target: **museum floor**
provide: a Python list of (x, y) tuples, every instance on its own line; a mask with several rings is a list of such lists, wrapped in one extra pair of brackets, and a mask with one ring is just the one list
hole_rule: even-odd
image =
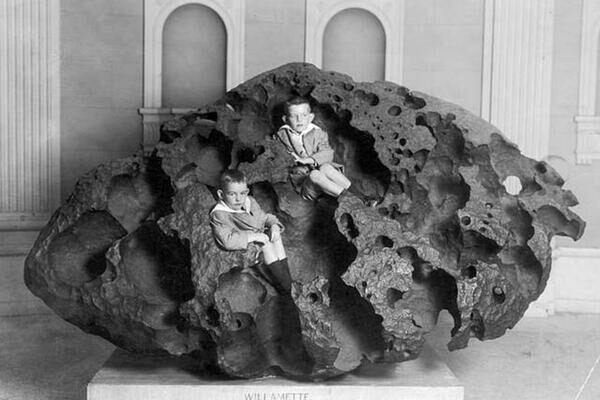
[[(431, 343), (465, 387), (465, 399), (505, 400), (510, 399), (528, 400), (545, 399), (591, 400), (600, 398), (600, 365), (596, 366), (579, 398), (577, 394), (600, 353), (600, 315), (562, 314), (547, 318), (526, 318), (500, 339), (483, 343), (473, 341), (468, 349), (451, 353), (445, 350), (445, 337), (449, 329), (449, 322), (443, 319), (431, 338)], [(85, 399), (86, 384), (115, 348), (103, 339), (87, 335), (53, 314), (6, 317), (0, 318), (0, 400), (66, 400)]]

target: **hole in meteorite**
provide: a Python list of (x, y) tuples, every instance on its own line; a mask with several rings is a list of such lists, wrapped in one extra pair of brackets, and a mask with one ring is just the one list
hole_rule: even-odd
[(536, 171), (542, 174), (544, 174), (547, 172), (547, 168), (544, 162), (537, 162), (535, 166)]
[(181, 240), (176, 236), (170, 236), (164, 233), (155, 222), (146, 222), (121, 242), (121, 249), (122, 261), (126, 265), (125, 272), (130, 280), (142, 295), (167, 300), (182, 302), (189, 300), (194, 297), (195, 291), (191, 274), (191, 255), (189, 247), (189, 242), (185, 239)]
[(387, 303), (389, 308), (394, 308), (396, 302), (399, 300), (403, 299), (403, 297), (406, 292), (393, 288), (388, 288), (386, 292), (386, 297)]
[(505, 301), (506, 297), (506, 296), (503, 289), (501, 287), (497, 286), (494, 286), (492, 292), (493, 290), (493, 295), (494, 299), (497, 303), (501, 304)]
[(427, 160), (429, 152), (428, 150), (423, 149), (414, 153), (414, 159), (416, 164), (419, 168), (419, 170), (422, 170)]
[(480, 313), (477, 309), (473, 309), (473, 310), (470, 316), (470, 327), (472, 334), (476, 337), (481, 340), (483, 337), (485, 332), (485, 328), (483, 323), (483, 319)]
[(372, 93), (367, 93), (360, 89), (354, 92), (354, 96), (361, 101), (365, 102), (371, 106), (375, 106), (380, 103), (379, 102), (379, 98), (376, 94)]
[(389, 351), (393, 351), (394, 349), (394, 342), (393, 340), (389, 340), (387, 344), (386, 350)]
[(468, 230), (463, 233), (463, 252), (462, 257), (466, 260), (488, 260), (499, 252), (501, 248), (494, 240), (489, 238), (474, 230)]
[(406, 260), (411, 263), (414, 263), (418, 258), (417, 252), (414, 248), (409, 246), (404, 246), (406, 247), (402, 247), (397, 250), (397, 254), (402, 258)]
[(345, 109), (342, 109), (337, 112), (337, 116), (339, 119), (339, 120), (344, 122), (347, 123), (352, 119), (352, 114), (349, 110)]
[(394, 105), (389, 108), (388, 111), (387, 111), (390, 116), (397, 116), (401, 114), (401, 108), (397, 106)]
[(240, 330), (252, 325), (254, 320), (254, 319), (250, 314), (243, 312), (237, 312), (233, 314), (232, 319), (231, 329), (235, 331)]
[(412, 109), (420, 109), (424, 107), (425, 107), (426, 103), (424, 99), (413, 95), (412, 93), (406, 93), (404, 101), (407, 106)]
[(335, 83), (336, 87), (348, 91), (350, 91), (354, 89), (354, 87), (351, 83), (339, 81)]
[(475, 266), (471, 265), (462, 270), (461, 275), (464, 277), (471, 279), (476, 277), (477, 275), (477, 270)]
[(389, 248), (394, 247), (394, 241), (388, 237), (384, 235), (379, 235), (375, 240), (375, 246), (380, 248), (387, 247)]
[[(345, 167), (348, 176), (355, 176), (352, 180), (353, 186), (359, 190), (363, 195), (373, 197), (382, 197), (388, 188), (391, 178), (391, 173), (388, 167), (382, 163), (379, 153), (375, 149), (375, 138), (373, 128), (369, 131), (361, 131), (350, 125), (349, 121), (362, 118), (359, 114), (353, 116), (349, 113), (349, 118), (344, 118), (328, 104), (315, 103), (312, 109), (315, 116), (315, 123), (326, 128), (329, 135), (330, 142), (339, 160)], [(375, 131), (380, 127), (376, 126)]]
[(463, 225), (467, 226), (471, 224), (471, 218), (468, 216), (463, 216), (460, 220)]
[(206, 319), (207, 323), (211, 326), (216, 327), (219, 325), (219, 320), (220, 316), (219, 313), (214, 304), (212, 304), (207, 308), (206, 313)]
[(237, 159), (239, 163), (244, 162), (249, 163), (253, 163), (257, 158), (261, 154), (265, 151), (265, 146), (256, 146), (254, 147), (243, 147), (237, 151)]
[(318, 302), (320, 300), (320, 296), (317, 293), (311, 292), (308, 297), (311, 302), (314, 303)]
[(399, 143), (401, 146), (405, 146), (407, 143), (407, 139), (405, 138), (401, 138), (399, 139)]
[(340, 217), (340, 221), (343, 228), (347, 235), (352, 239), (354, 239), (360, 235), (359, 231), (354, 222), (354, 220), (350, 214), (346, 213), (345, 213)]

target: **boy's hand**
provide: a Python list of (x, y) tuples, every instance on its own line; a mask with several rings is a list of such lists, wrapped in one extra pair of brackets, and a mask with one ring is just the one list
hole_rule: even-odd
[(281, 240), (281, 230), (279, 226), (280, 225), (272, 225), (270, 228), (270, 238), (271, 242), (275, 242), (279, 240)]
[(264, 244), (270, 241), (269, 236), (263, 233), (254, 233), (249, 239), (253, 242)]
[(306, 158), (297, 158), (296, 161), (301, 164), (307, 165), (311, 165), (315, 164), (315, 160), (313, 158), (309, 157), (304, 157)]

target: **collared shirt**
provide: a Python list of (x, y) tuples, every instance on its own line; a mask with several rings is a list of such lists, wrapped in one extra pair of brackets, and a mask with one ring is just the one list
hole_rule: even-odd
[(232, 208), (228, 205), (222, 200), (219, 201), (214, 207), (211, 211), (211, 214), (216, 211), (221, 211), (233, 213), (246, 213), (250, 214), (250, 211), (251, 205), (249, 196), (248, 198), (247, 196), (244, 204), (240, 210), (236, 210)]
[(282, 127), (287, 129), (290, 134), (289, 137), (291, 143), (295, 151), (294, 153), (300, 158), (304, 158), (309, 157), (309, 155), (304, 145), (303, 136), (309, 132), (313, 129), (317, 127), (315, 124), (310, 123), (303, 131), (299, 133), (294, 130), (287, 124)]
[(276, 136), (284, 145), (290, 154), (292, 154), (296, 159), (309, 157), (315, 160), (315, 165), (321, 165), (325, 163), (332, 163), (334, 156), (334, 152), (329, 143), (327, 133), (318, 126), (312, 123), (304, 130), (299, 134), (294, 132), (292, 128), (287, 124), (280, 127), (277, 132)]
[(210, 212), (210, 221), (215, 241), (222, 247), (227, 250), (239, 250), (246, 249), (248, 245), (248, 234), (263, 232), (276, 223), (283, 232), (283, 226), (279, 221), (275, 215), (264, 212), (258, 203), (250, 196), (248, 196), (241, 210), (234, 210), (222, 201), (219, 201)]

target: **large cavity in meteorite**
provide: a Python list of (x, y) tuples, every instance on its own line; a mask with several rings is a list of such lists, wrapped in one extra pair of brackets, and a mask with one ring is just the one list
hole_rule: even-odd
[[(462, 108), (388, 82), (361, 83), (336, 72), (325, 72), (306, 64), (289, 64), (257, 76), (227, 93), (222, 99), (161, 127), (161, 141), (150, 156), (140, 155), (103, 164), (80, 179), (73, 193), (42, 231), (26, 262), (25, 279), (30, 289), (66, 320), (131, 351), (175, 354), (197, 359), (200, 366), (238, 377), (257, 377), (276, 373), (303, 379), (322, 379), (353, 370), (365, 362), (395, 362), (415, 358), (443, 309), (454, 318), (449, 348), (465, 348), (471, 336), (483, 340), (498, 337), (515, 324), (544, 288), (550, 271), (550, 240), (554, 234), (579, 239), (585, 223), (568, 208), (578, 203), (574, 195), (562, 189), (563, 181), (548, 164), (527, 158), (495, 128)], [(224, 251), (215, 244), (209, 224), (209, 211), (216, 202), (215, 191), (220, 173), (229, 166), (246, 172), (253, 195), (265, 211), (275, 214), (286, 227), (283, 236), (293, 280), (291, 294), (282, 294), (252, 269), (263, 262), (256, 245), (242, 251)], [(327, 131), (337, 162), (342, 163), (354, 189), (338, 198), (322, 196), (315, 201), (303, 200), (288, 173), (293, 159), (273, 137), (282, 122), (284, 101), (299, 95), (310, 99), (317, 124)], [(511, 180), (518, 183), (521, 191), (512, 194), (503, 183)], [(364, 199), (378, 199), (376, 206)]]

